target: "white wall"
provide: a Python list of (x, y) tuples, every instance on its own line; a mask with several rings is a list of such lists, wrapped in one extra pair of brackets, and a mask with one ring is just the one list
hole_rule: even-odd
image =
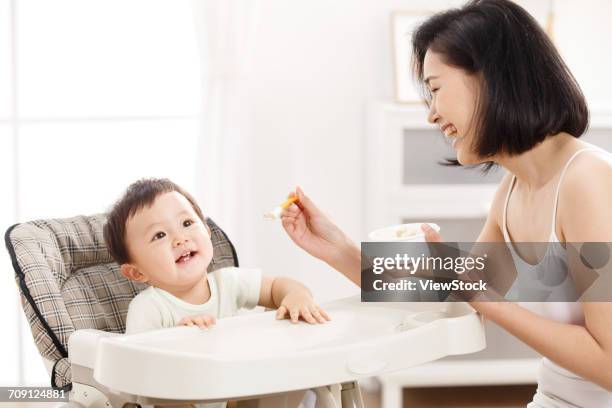
[(587, 98), (592, 111), (612, 109), (612, 82), (610, 72), (612, 64), (612, 25), (609, 20), (612, 13), (612, 5), (611, 1), (601, 0), (575, 1), (570, 0), (556, 0), (556, 23), (555, 41), (570, 69), (578, 81)]
[[(362, 162), (367, 159), (367, 153), (363, 152), (365, 105), (370, 100), (391, 100), (393, 96), (393, 78), (389, 20), (391, 11), (438, 7), (462, 2), (439, 1), (435, 2), (388, 0), (337, 0), (331, 1), (266, 0), (260, 2), (251, 85), (251, 92), (254, 109), (254, 138), (257, 147), (253, 153), (254, 169), (258, 181), (254, 187), (258, 211), (262, 212), (279, 202), (295, 184), (299, 184), (356, 240), (362, 239)], [(606, 71), (610, 65), (609, 42), (612, 37), (612, 27), (603, 20), (610, 14), (610, 3), (603, 0), (576, 1), (558, 0), (555, 25), (558, 44), (594, 107), (612, 107), (612, 85)], [(289, 272), (309, 283), (321, 300), (356, 292), (351, 284), (321, 263), (301, 253), (284, 235), (279, 225), (257, 222), (255, 227), (259, 241), (257, 260), (252, 260), (272, 273)], [(537, 0), (522, 0), (522, 4), (539, 20), (545, 19), (548, 2)]]

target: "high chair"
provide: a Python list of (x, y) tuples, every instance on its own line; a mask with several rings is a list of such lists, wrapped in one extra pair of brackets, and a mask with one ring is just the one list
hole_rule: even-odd
[[(106, 215), (95, 215), (60, 219), (38, 220), (12, 226), (5, 234), (5, 242), (11, 257), (22, 305), (36, 345), (50, 374), (52, 387), (70, 392), (70, 401), (65, 407), (126, 408), (146, 404), (165, 405), (238, 400), (238, 407), (293, 408), (299, 404), (306, 390), (314, 390), (318, 408), (363, 407), (357, 379), (421, 364), (447, 356), (477, 352), (486, 346), (481, 318), (466, 303), (362, 303), (358, 297), (336, 300), (323, 306), (333, 320), (322, 325), (297, 324), (276, 320), (272, 311), (220, 319), (212, 331), (192, 327), (176, 327), (129, 335), (123, 334), (129, 301), (147, 286), (124, 278), (105, 247), (102, 231)], [(215, 254), (208, 268), (209, 273), (219, 268), (238, 265), (238, 256), (229, 238), (211, 219), (207, 219)]]

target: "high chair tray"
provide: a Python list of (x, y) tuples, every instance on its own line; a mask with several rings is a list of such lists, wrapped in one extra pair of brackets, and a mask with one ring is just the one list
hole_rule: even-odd
[[(344, 382), (418, 365), (450, 355), (473, 353), (483, 349), (486, 345), (481, 317), (466, 303), (361, 303), (359, 297), (350, 297), (323, 306), (333, 320), (321, 325), (293, 324), (286, 320), (276, 321), (274, 311), (246, 315), (218, 320), (214, 328), (180, 327), (157, 330), (139, 334), (101, 337), (95, 344), (94, 379), (113, 390), (141, 396), (172, 399), (219, 399), (269, 394)], [(74, 347), (76, 360), (86, 348)]]

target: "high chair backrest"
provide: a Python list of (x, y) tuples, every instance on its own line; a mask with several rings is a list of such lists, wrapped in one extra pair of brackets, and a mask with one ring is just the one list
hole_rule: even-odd
[[(129, 301), (147, 285), (131, 282), (120, 274), (119, 267), (112, 259), (105, 245), (102, 230), (107, 217), (103, 214), (62, 219), (39, 220), (13, 225), (5, 234), (6, 247), (10, 254), (21, 297), (21, 302), (36, 345), (42, 357), (53, 362), (51, 373), (51, 386), (58, 388), (70, 388), (71, 374), (67, 350), (69, 337), (77, 329), (96, 329), (123, 334)], [(206, 219), (211, 231), (214, 255), (207, 271), (211, 272), (222, 267), (238, 266), (237, 254), (229, 238), (211, 219)]]

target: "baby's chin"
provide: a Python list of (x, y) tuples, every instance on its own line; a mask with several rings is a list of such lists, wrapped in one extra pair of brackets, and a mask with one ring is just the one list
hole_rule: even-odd
[(167, 286), (175, 288), (181, 287), (183, 289), (191, 287), (195, 284), (202, 280), (207, 280), (207, 266), (201, 266), (197, 265), (199, 266), (193, 268), (187, 269), (176, 269), (171, 273), (167, 273), (166, 276), (173, 276), (173, 280), (167, 280), (164, 282)]
[(202, 262), (202, 260), (198, 260), (198, 262), (195, 262), (187, 267), (183, 266), (175, 266), (176, 275), (185, 277), (186, 276), (194, 277), (198, 277), (206, 276), (208, 267), (210, 262)]

